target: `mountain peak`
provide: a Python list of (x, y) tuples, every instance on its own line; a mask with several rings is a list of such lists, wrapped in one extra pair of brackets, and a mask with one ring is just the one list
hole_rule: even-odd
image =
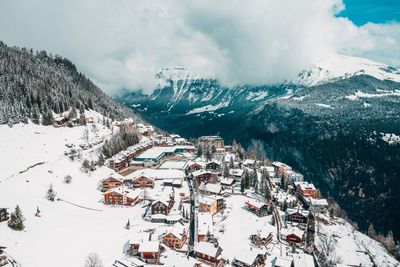
[(307, 69), (301, 72), (292, 82), (299, 85), (310, 86), (321, 84), (340, 79), (345, 79), (354, 76), (363, 74), (372, 76), (380, 80), (391, 80), (396, 82), (400, 82), (400, 71), (390, 67), (382, 63), (380, 63), (364, 58), (341, 55), (337, 54), (330, 57), (311, 66)]

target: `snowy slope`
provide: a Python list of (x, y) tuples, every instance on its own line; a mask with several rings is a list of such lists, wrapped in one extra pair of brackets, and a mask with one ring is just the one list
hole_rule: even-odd
[(388, 254), (387, 250), (383, 246), (383, 245), (373, 240), (367, 236), (354, 229), (354, 227), (344, 220), (339, 218), (331, 219), (326, 216), (322, 216), (323, 220), (317, 225), (317, 233), (315, 237), (315, 245), (318, 250), (324, 254), (328, 255), (328, 259), (342, 266), (400, 266), (398, 261)]
[(369, 75), (381, 80), (391, 80), (396, 82), (400, 82), (400, 71), (389, 67), (382, 63), (375, 62), (371, 60), (363, 58), (340, 55), (334, 55), (310, 67), (299, 74), (297, 78), (292, 81), (292, 83), (307, 86), (311, 86), (328, 82), (338, 79), (343, 79), (351, 77), (355, 75)]

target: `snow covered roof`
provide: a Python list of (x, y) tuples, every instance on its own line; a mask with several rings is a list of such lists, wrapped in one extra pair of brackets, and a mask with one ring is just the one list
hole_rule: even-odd
[(220, 178), (220, 183), (223, 185), (232, 185), (235, 181), (234, 179), (230, 178), (222, 178), (221, 180)]
[(185, 169), (187, 165), (187, 161), (183, 160), (185, 161), (168, 160), (170, 161), (166, 161), (158, 168), (161, 169), (172, 169), (183, 170)]
[(243, 164), (246, 165), (252, 165), (256, 162), (255, 161), (254, 159), (247, 159), (243, 161)]
[(328, 205), (328, 203), (326, 199), (317, 199), (309, 198), (309, 200), (311, 204), (311, 206), (322, 206), (327, 207)]
[(210, 183), (206, 184), (203, 182), (199, 185), (200, 190), (212, 193), (217, 194), (221, 193), (222, 189), (222, 188), (221, 184), (214, 184)]
[(290, 258), (282, 257), (277, 257), (274, 264), (275, 267), (291, 267), (292, 261), (294, 261)]
[(314, 267), (314, 260), (312, 256), (308, 254), (302, 253), (304, 254), (294, 254), (293, 257), (294, 263), (294, 267)]
[(301, 183), (300, 182), (297, 186), (302, 190), (316, 190), (315, 186), (311, 183), (305, 182)]
[(294, 234), (299, 237), (302, 238), (304, 234), (304, 231), (300, 229), (297, 227), (292, 227), (290, 228), (283, 228), (281, 229), (281, 233), (286, 236), (289, 235)]
[(290, 215), (297, 213), (298, 213), (306, 217), (308, 217), (309, 213), (309, 212), (310, 211), (299, 208), (288, 208), (286, 211), (287, 214)]
[(206, 212), (199, 212), (198, 215), (198, 235), (206, 235), (208, 231), (212, 231), (213, 222), (211, 213)]
[(229, 174), (233, 176), (240, 177), (243, 175), (244, 171), (243, 169), (230, 169), (229, 172)]
[(122, 182), (124, 178), (124, 176), (123, 176), (118, 173), (111, 173), (111, 174), (101, 180), (102, 182), (107, 180), (108, 179), (113, 178), (117, 180)]
[(271, 164), (275, 167), (284, 167), (290, 169), (292, 168), (288, 165), (284, 163), (276, 161), (275, 161)]
[(166, 153), (167, 147), (153, 147), (149, 149), (140, 154), (137, 158), (144, 159), (148, 159), (152, 160), (160, 158), (162, 155)]
[(146, 169), (141, 169), (134, 172), (128, 175), (123, 179), (126, 180), (132, 180), (136, 178), (141, 176), (145, 176), (150, 177), (156, 180), (173, 179), (183, 179), (185, 178), (185, 174), (182, 170), (168, 169), (156, 169), (144, 168)]
[(149, 241), (150, 237), (150, 233), (148, 232), (143, 232), (136, 233), (129, 239), (129, 243), (132, 244), (139, 244), (146, 241)]
[(218, 256), (222, 249), (218, 246), (208, 242), (200, 242), (194, 245), (196, 246), (194, 248), (195, 252), (201, 253), (215, 258), (216, 257)]
[(146, 241), (142, 243), (139, 246), (138, 252), (158, 252), (159, 250), (159, 245), (160, 247), (159, 241)]
[(186, 231), (184, 226), (180, 223), (178, 222), (176, 223), (170, 227), (169, 228), (166, 233), (166, 235), (171, 234), (180, 239), (182, 239), (184, 237), (185, 231)]
[(252, 266), (255, 261), (260, 253), (259, 254), (257, 250), (241, 250), (241, 252), (236, 255), (235, 258), (237, 260), (248, 265), (248, 266)]
[(199, 203), (204, 204), (210, 205), (215, 201), (222, 199), (225, 199), (221, 196), (205, 196), (199, 199)]
[(244, 203), (247, 205), (251, 207), (257, 209), (261, 209), (263, 206), (268, 205), (266, 206), (270, 206), (272, 205), (266, 202), (250, 198)]
[(134, 199), (135, 199), (140, 196), (141, 192), (140, 190), (133, 190), (125, 186), (121, 186), (119, 187), (118, 187), (110, 189), (104, 193), (103, 194), (115, 193), (120, 194), (129, 198)]
[(212, 174), (212, 172), (202, 169), (198, 170), (197, 170), (192, 173), (192, 174), (194, 177), (205, 174)]

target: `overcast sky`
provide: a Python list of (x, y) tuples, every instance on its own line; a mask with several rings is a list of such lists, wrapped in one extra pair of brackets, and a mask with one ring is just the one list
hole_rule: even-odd
[(0, 0), (0, 39), (8, 44), (47, 50), (71, 59), (81, 71), (91, 78), (106, 91), (113, 93), (123, 88), (132, 90), (143, 89), (149, 93), (156, 85), (155, 75), (162, 67), (181, 66), (190, 68), (199, 76), (217, 78), (225, 85), (230, 86), (238, 84), (268, 84), (282, 81), (293, 77), (304, 68), (335, 53), (367, 57), (400, 68), (400, 24), (392, 19), (373, 22), (364, 16), (363, 23), (354, 24), (346, 13), (345, 6), (341, 0), (217, 0), (171, 0), (64, 0)]

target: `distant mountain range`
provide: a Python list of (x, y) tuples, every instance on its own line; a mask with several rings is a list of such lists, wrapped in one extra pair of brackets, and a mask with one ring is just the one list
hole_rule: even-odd
[(117, 100), (127, 105), (158, 127), (190, 137), (195, 137), (207, 134), (220, 134), (229, 142), (235, 139), (246, 145), (253, 139), (263, 140), (269, 154), (273, 159), (286, 161), (302, 172), (322, 189), (324, 195), (334, 197), (354, 221), (358, 222), (361, 230), (366, 230), (370, 223), (374, 224), (375, 228), (384, 233), (392, 229), (396, 237), (400, 239), (400, 228), (397, 223), (400, 219), (395, 203), (400, 199), (400, 190), (395, 190), (400, 184), (400, 146), (395, 142), (388, 142), (387, 136), (400, 136), (400, 71), (366, 59), (337, 55), (306, 69), (293, 79), (279, 84), (264, 86), (238, 86), (234, 88), (225, 88), (216, 80), (198, 77), (187, 69), (178, 67), (166, 69), (157, 74), (159, 85), (152, 94), (148, 96), (138, 92), (126, 92), (116, 97)]

